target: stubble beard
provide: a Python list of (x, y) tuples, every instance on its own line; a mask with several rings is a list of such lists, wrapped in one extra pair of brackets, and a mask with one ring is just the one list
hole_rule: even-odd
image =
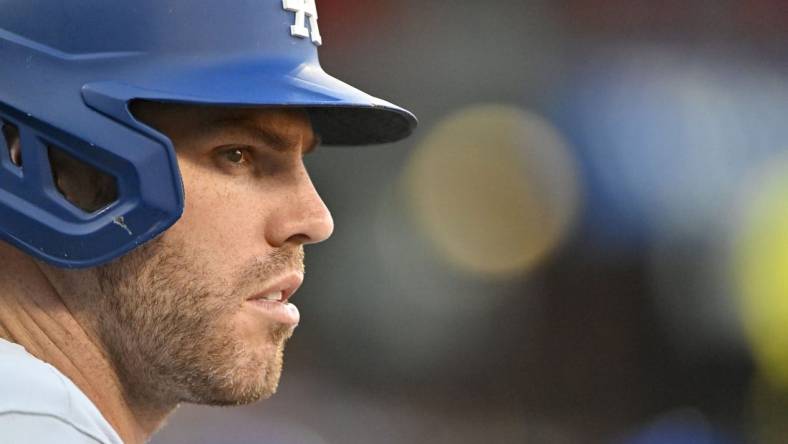
[(98, 331), (119, 376), (129, 402), (167, 405), (182, 402), (220, 406), (249, 404), (269, 397), (276, 392), (282, 369), (284, 344), (292, 333), (292, 328), (280, 324), (260, 326), (268, 336), (266, 350), (253, 350), (246, 344), (233, 321), (243, 307), (244, 296), (238, 293), (238, 288), (248, 288), (250, 281), (259, 283), (284, 271), (296, 268), (303, 270), (303, 248), (276, 251), (267, 258), (248, 265), (228, 281), (210, 271), (210, 267), (199, 259), (212, 257), (188, 248), (158, 239), (113, 263), (97, 268), (96, 275), (100, 294), (95, 302), (98, 306), (94, 312), (101, 314), (96, 321)]

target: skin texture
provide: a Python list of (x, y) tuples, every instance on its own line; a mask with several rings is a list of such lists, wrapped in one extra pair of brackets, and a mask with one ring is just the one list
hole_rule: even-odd
[[(295, 326), (278, 323), (246, 302), (282, 276), (303, 275), (303, 246), (328, 239), (333, 229), (333, 220), (310, 180), (303, 163), (303, 155), (317, 144), (307, 114), (294, 110), (228, 109), (139, 103), (133, 108), (136, 116), (170, 137), (176, 148), (186, 194), (186, 206), (183, 217), (161, 237), (108, 265), (86, 270), (62, 270), (37, 262), (3, 244), (0, 250), (0, 336), (25, 346), (29, 352), (58, 368), (85, 392), (127, 443), (145, 442), (180, 402), (219, 405), (247, 404), (274, 394), (281, 374), (283, 347)], [(58, 174), (58, 188), (78, 201), (83, 196), (94, 196), (97, 190), (85, 190), (84, 174), (70, 174), (66, 164)]]

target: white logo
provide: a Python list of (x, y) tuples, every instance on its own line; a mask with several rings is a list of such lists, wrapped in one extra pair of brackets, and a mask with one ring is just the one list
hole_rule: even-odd
[[(295, 24), (290, 27), (291, 35), (303, 38), (309, 38), (311, 34), (311, 41), (318, 46), (322, 45), (322, 39), (319, 31), (318, 22), (318, 15), (315, 0), (283, 0), (283, 6), (285, 10), (295, 12)], [(309, 18), (309, 28), (305, 27), (305, 22), (307, 15)]]

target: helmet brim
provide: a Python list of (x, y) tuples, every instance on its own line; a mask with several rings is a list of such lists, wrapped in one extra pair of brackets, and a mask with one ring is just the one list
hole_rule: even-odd
[(409, 136), (417, 125), (417, 118), (409, 111), (363, 92), (329, 75), (316, 64), (304, 63), (294, 66), (282, 61), (267, 61), (253, 58), (227, 61), (180, 63), (165, 65), (179, 67), (168, 71), (135, 68), (123, 81), (91, 83), (83, 87), (83, 95), (88, 105), (107, 114), (114, 114), (102, 105), (106, 100), (130, 102), (134, 100), (142, 100), (189, 104), (241, 107), (291, 107), (304, 109), (309, 113), (314, 129), (324, 145), (363, 145), (396, 142)]

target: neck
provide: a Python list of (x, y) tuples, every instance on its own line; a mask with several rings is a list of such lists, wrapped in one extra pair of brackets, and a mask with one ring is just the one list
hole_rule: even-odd
[(70, 379), (95, 405), (124, 441), (129, 444), (144, 443), (160, 426), (177, 405), (157, 406), (131, 404), (125, 396), (126, 392), (103, 347), (89, 327), (72, 315), (62, 297), (50, 283), (41, 269), (32, 259), (0, 242), (0, 311), (0, 338), (19, 344), (35, 357), (53, 366)]

